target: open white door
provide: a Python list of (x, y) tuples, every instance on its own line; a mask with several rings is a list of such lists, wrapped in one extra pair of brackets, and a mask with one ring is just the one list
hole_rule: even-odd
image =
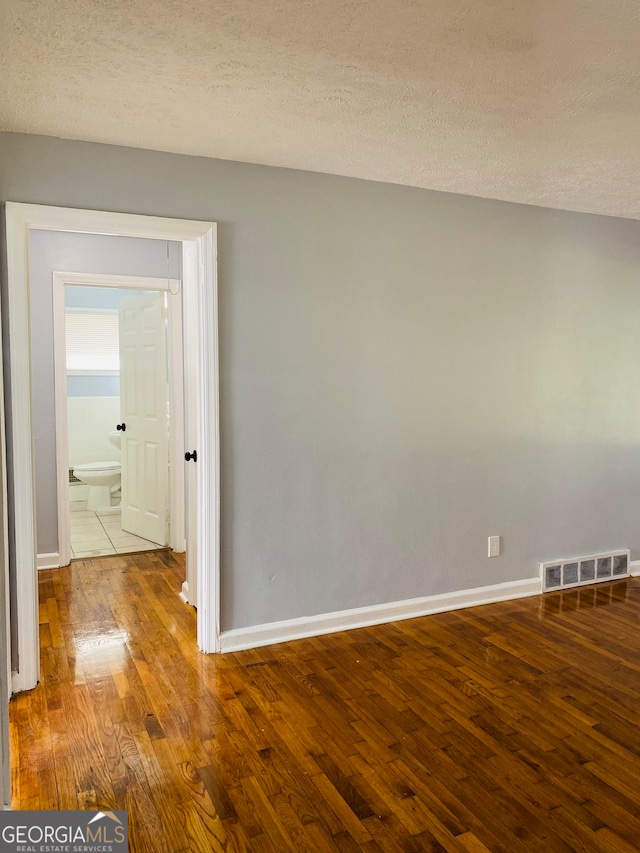
[(119, 310), (120, 388), (122, 431), (121, 448), (122, 470), (122, 529), (159, 545), (167, 545), (169, 541), (169, 446), (167, 404), (168, 385), (167, 377), (166, 330), (163, 293), (152, 293), (121, 299)]

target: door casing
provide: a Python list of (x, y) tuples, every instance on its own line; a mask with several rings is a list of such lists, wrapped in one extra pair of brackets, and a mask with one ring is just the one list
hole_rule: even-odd
[(190, 593), (188, 598), (197, 608), (197, 645), (202, 652), (219, 652), (220, 522), (219, 457), (219, 390), (217, 292), (217, 232), (216, 223), (7, 202), (5, 207), (8, 285), (7, 311), (10, 346), (9, 388), (11, 404), (11, 421), (8, 443), (13, 460), (13, 475), (7, 487), (15, 509), (14, 552), (16, 599), (18, 670), (12, 673), (12, 692), (34, 688), (39, 680), (39, 649), (34, 484), (34, 466), (31, 400), (30, 327), (28, 245), (29, 230), (49, 230), (178, 241), (183, 245), (182, 281), (185, 333), (191, 354), (186, 387), (187, 408), (194, 414), (188, 421), (186, 441), (190, 450), (198, 447), (197, 476), (189, 475), (194, 486), (186, 491), (195, 496), (196, 569), (186, 583), (196, 587), (195, 601)]

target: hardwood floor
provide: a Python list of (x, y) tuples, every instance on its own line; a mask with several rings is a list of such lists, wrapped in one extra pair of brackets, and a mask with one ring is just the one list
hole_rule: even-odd
[(124, 808), (129, 811), (131, 851), (192, 851), (467, 851), (570, 851), (623, 853), (640, 850), (640, 580), (627, 580), (220, 656), (202, 656), (194, 649), (195, 613), (177, 598), (183, 569), (169, 552), (73, 562), (70, 568), (40, 572), (43, 681), (38, 688), (11, 701), (13, 806), (22, 809)]

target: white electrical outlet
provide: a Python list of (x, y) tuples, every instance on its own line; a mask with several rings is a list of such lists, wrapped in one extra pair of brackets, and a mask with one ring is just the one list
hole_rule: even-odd
[(501, 547), (500, 538), (499, 534), (495, 536), (488, 536), (488, 557), (496, 557), (500, 555)]

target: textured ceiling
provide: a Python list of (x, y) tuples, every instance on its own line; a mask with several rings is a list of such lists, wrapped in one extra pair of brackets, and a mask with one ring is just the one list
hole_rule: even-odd
[(319, 171), (569, 209), (640, 218), (640, 4), (634, 0), (271, 0), (0, 0), (0, 129), (65, 137)]

